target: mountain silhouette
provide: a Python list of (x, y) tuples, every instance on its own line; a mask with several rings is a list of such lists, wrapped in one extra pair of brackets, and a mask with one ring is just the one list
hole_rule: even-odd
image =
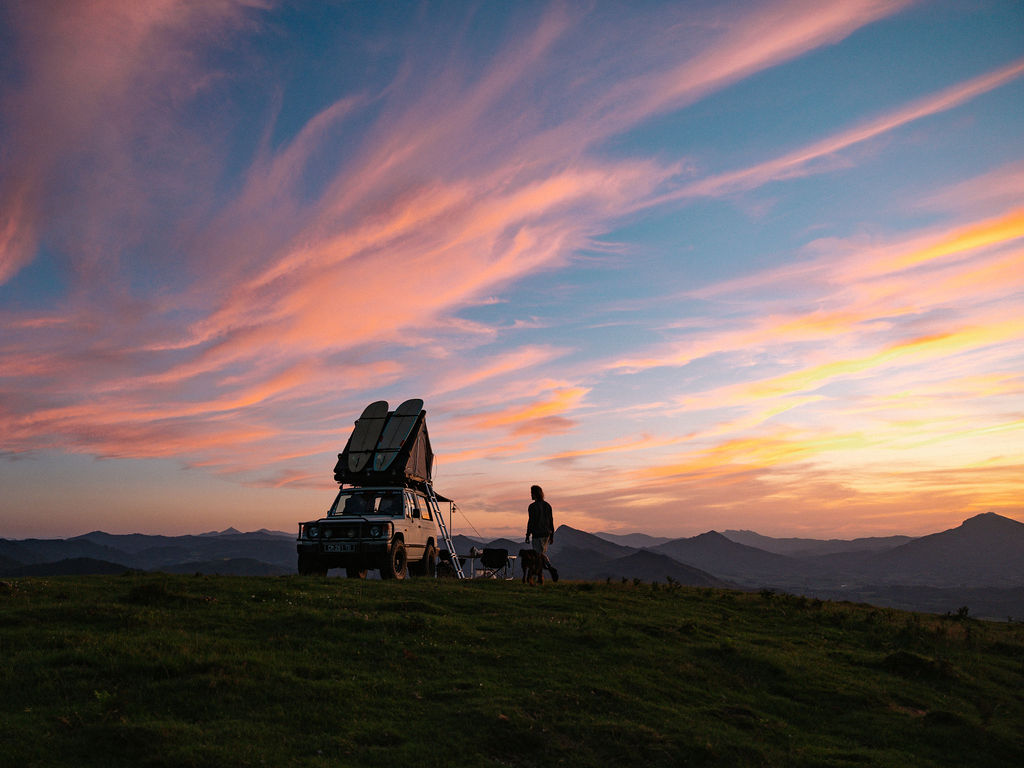
[(869, 563), (873, 571), (885, 578), (885, 583), (926, 584), (941, 586), (1024, 586), (1024, 524), (998, 514), (989, 512), (980, 514), (966, 520), (958, 527), (916, 539), (901, 546), (875, 556)]
[(808, 566), (798, 560), (734, 542), (715, 530), (689, 538), (676, 539), (654, 547), (651, 551), (671, 557), (680, 562), (710, 573), (720, 578), (752, 586), (788, 582), (795, 576), (802, 577), (808, 570)]
[[(751, 532), (729, 532), (796, 553), (787, 555), (742, 543), (713, 530), (693, 537), (663, 541), (641, 534), (596, 535), (564, 525), (559, 527), (549, 553), (563, 580), (635, 579), (703, 586), (737, 586), (750, 589), (767, 588), (831, 599), (855, 600), (940, 613), (955, 611), (967, 604), (993, 618), (1024, 617), (1024, 524), (992, 512), (971, 517), (955, 528), (921, 537), (885, 537), (844, 541), (773, 539)], [(296, 572), (294, 535), (265, 530), (243, 533), (231, 528), (217, 534), (175, 536), (135, 534), (119, 535), (97, 531), (67, 539), (0, 540), (0, 576), (18, 576), (99, 573), (121, 573), (128, 569), (181, 573), (284, 574)], [(457, 553), (467, 555), (471, 548), (501, 547), (513, 554), (530, 546), (517, 539), (498, 539), (488, 542), (458, 534), (454, 539)], [(659, 541), (652, 547), (627, 546), (624, 541), (646, 542)]]
[(615, 579), (622, 578), (664, 583), (670, 580), (686, 586), (715, 587), (724, 588), (734, 586), (704, 571), (681, 563), (666, 555), (659, 554), (650, 550), (643, 549), (605, 563), (603, 568), (595, 569), (591, 578), (599, 579)]
[(558, 557), (561, 551), (568, 548), (589, 550), (596, 552), (605, 557), (612, 558), (621, 557), (634, 552), (634, 548), (610, 542), (601, 537), (564, 525), (560, 525), (555, 532), (554, 541), (550, 548), (551, 557)]
[(619, 534), (606, 532), (596, 532), (595, 536), (617, 544), (637, 548), (651, 548), (672, 540), (672, 537), (665, 537), (653, 536), (642, 533)]
[(725, 530), (724, 535), (732, 541), (761, 549), (772, 553), (798, 557), (805, 557), (844, 553), (850, 553), (880, 551), (893, 548), (913, 540), (911, 536), (868, 537), (849, 540), (836, 539), (784, 538), (776, 538), (765, 536), (749, 530)]

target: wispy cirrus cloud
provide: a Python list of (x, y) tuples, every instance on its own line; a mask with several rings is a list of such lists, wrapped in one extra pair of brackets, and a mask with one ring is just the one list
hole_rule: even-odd
[(1004, 210), (1014, 207), (1024, 196), (1024, 162), (1014, 162), (1004, 165), (1000, 165), (986, 172), (957, 183), (932, 191), (918, 202), (920, 208), (934, 211), (964, 213), (976, 215), (992, 210)]
[(512, 435), (520, 437), (535, 434), (549, 434), (570, 428), (574, 423), (566, 414), (580, 407), (589, 389), (581, 387), (554, 387), (543, 397), (524, 404), (513, 404), (499, 410), (464, 416), (462, 420), (484, 430), (497, 429), (508, 429)]
[[(709, 286), (697, 292), (702, 302), (722, 302), (722, 313), (709, 307), (706, 322), (679, 325), (678, 339), (612, 362), (609, 370), (637, 377), (660, 368), (687, 370), (712, 360), (733, 370), (729, 380), (703, 387), (690, 385), (663, 414), (674, 414), (696, 423), (683, 450), (650, 457), (646, 467), (633, 469), (638, 482), (662, 484), (678, 499), (689, 499), (694, 484), (758, 488), (764, 510), (774, 509), (771, 499), (787, 498), (799, 507), (813, 503), (805, 488), (829, 488), (833, 498), (892, 511), (879, 517), (879, 525), (891, 525), (901, 507), (929, 516), (920, 499), (976, 511), (1013, 508), (1014, 471), (1020, 463), (1021, 406), (1024, 401), (1024, 332), (1020, 298), (1024, 289), (1024, 236), (1019, 209), (1011, 208), (965, 223), (882, 239), (816, 242), (808, 260)], [(922, 482), (934, 480), (936, 466), (948, 468), (948, 483), (935, 483), (920, 497)], [(823, 515), (829, 504), (825, 496), (816, 502)]]
[[(59, 5), (47, 2), (10, 5), (3, 11), (16, 34), (12, 37), (22, 77), (7, 84), (0, 96), (4, 169), (0, 185), (0, 285), (34, 259), (40, 245), (68, 252), (67, 268), (81, 279), (93, 273), (111, 274), (105, 251), (117, 252), (145, 238), (143, 227), (154, 222), (154, 204), (190, 173), (196, 181), (210, 155), (196, 151), (203, 145), (186, 139), (192, 154), (178, 152), (191, 126), (161, 119), (177, 104), (197, 96), (221, 75), (205, 60), (204, 51), (218, 36), (251, 22), (254, 13), (267, 5), (257, 0), (196, 4), (167, 1), (127, 5), (109, 0)], [(53, 212), (73, 205), (76, 213), (53, 227)], [(151, 109), (154, 99), (167, 106), (167, 112)]]
[[(3, 92), (4, 114), (16, 115), (4, 140), (20, 160), (4, 178), (2, 279), (11, 280), (45, 242), (61, 254), (61, 268), (76, 276), (65, 311), (7, 314), (18, 335), (5, 345), (7, 446), (14, 451), (46, 446), (121, 455), (148, 439), (146, 454), (183, 455), (191, 462), (209, 464), (215, 451), (226, 465), (233, 433), (242, 445), (302, 430), (293, 414), (273, 405), (326, 401), (397, 379), (404, 367), (383, 361), (424, 348), (424, 328), (526, 276), (557, 267), (618, 217), (649, 204), (681, 167), (642, 159), (602, 159), (588, 151), (609, 137), (661, 111), (678, 108), (732, 82), (835, 41), (900, 8), (901, 4), (866, 2), (829, 4), (769, 3), (753, 13), (669, 10), (677, 23), (710, 24), (715, 34), (681, 49), (675, 36), (655, 32), (664, 19), (642, 16), (653, 44), (627, 60), (572, 12), (554, 6), (474, 73), (457, 52), (447, 63), (421, 67), (416, 53), (379, 92), (348, 93), (311, 115), (286, 142), (275, 141), (267, 108), (256, 145), (232, 197), (217, 196), (225, 157), (241, 151), (228, 137), (234, 115), (225, 111), (210, 137), (195, 110), (240, 74), (218, 66), (212, 53), (272, 24), (272, 3), (227, 2), (202, 6), (171, 1), (127, 9), (116, 3), (84, 4), (63, 15), (28, 6), (14, 18), (24, 43), (25, 84)], [(571, 418), (527, 410), (475, 420), (476, 429), (540, 433), (571, 428)], [(571, 83), (551, 79), (552, 67), (568, 49), (606, 64)], [(474, 371), (463, 365), (466, 385), (476, 385), (540, 356), (525, 349)], [(371, 106), (381, 115), (355, 135), (358, 151), (336, 156), (334, 148)], [(38, 224), (69, 199), (77, 209), (59, 238)], [(202, 432), (190, 451), (172, 434)], [(542, 82), (545, 96), (533, 109), (522, 107)], [(572, 112), (556, 109), (570, 89), (576, 104)], [(35, 391), (26, 401), (12, 395), (24, 387)], [(142, 423), (164, 427), (144, 438)], [(437, 393), (451, 392), (452, 383), (438, 380)], [(17, 413), (30, 400), (31, 415)]]
[[(58, 15), (49, 4), (23, 4), (12, 15), (23, 77), (0, 82), (0, 287), (11, 302), (0, 308), (0, 449), (172, 458), (187, 466), (261, 488), (327, 488), (331, 460), (362, 406), (371, 399), (424, 396), (431, 413), (431, 433), (455, 493), (499, 522), (536, 480), (559, 490), (559, 511), (584, 525), (643, 509), (645, 522), (688, 513), (707, 522), (733, 503), (784, 519), (795, 509), (850, 507), (896, 520), (899, 505), (944, 467), (954, 479), (910, 505), (1009, 503), (1006, 486), (982, 491), (982, 477), (1007, 482), (1019, 431), (1021, 246), (1020, 168), (991, 161), (984, 176), (919, 196), (914, 226), (887, 236), (881, 223), (832, 229), (809, 213), (799, 225), (823, 236), (794, 252), (788, 243), (759, 270), (671, 296), (687, 312), (646, 315), (658, 295), (687, 284), (686, 265), (643, 264), (643, 246), (628, 242), (643, 210), (690, 211), (771, 183), (851, 166), (850, 149), (972, 103), (999, 87), (1018, 87), (1020, 60), (922, 97), (908, 92), (904, 106), (838, 127), (820, 114), (823, 138), (798, 149), (757, 146), (759, 162), (699, 179), (686, 139), (706, 115), (683, 111), (751, 76), (845, 40), (911, 5), (903, 2), (772, 2), (615, 8), (509, 6), (483, 39), (473, 25), (496, 11), (481, 9), (461, 27), (429, 5), (411, 26), (363, 42), (338, 25), (307, 41), (323, 49), (315, 67), (266, 57), (271, 42), (292, 32), (270, 2), (167, 2), (135, 7), (112, 2), (81, 3)], [(620, 298), (638, 314), (628, 325), (604, 310)], [(667, 250), (683, 252), (689, 246), (686, 215)], [(757, 115), (738, 111), (713, 122), (712, 132)], [(621, 248), (603, 240), (619, 224), (626, 224)], [(907, 470), (899, 483), (886, 478), (885, 466)], [(650, 151), (641, 146), (648, 131), (660, 138)], [(713, 162), (736, 168), (725, 149)], [(941, 462), (955, 450), (963, 466)]]
[[(953, 321), (957, 338), (978, 333), (959, 330), (969, 321), (961, 314), (965, 308), (1010, 299), (1020, 290), (1024, 277), (1019, 269), (1022, 251), (1017, 242), (1024, 237), (1024, 217), (1017, 209), (941, 232), (901, 238), (889, 243), (831, 241), (814, 245), (822, 253), (807, 261), (708, 286), (693, 293), (707, 300), (743, 296), (758, 302), (759, 312), (733, 321), (732, 326), (707, 335), (692, 331), (682, 342), (657, 348), (652, 355), (620, 359), (609, 367), (632, 373), (652, 367), (685, 365), (704, 356), (748, 349), (753, 347), (816, 342), (820, 344), (855, 335), (880, 338), (883, 346), (876, 351), (883, 360), (921, 343), (911, 336), (893, 345), (882, 331), (894, 329), (900, 317), (919, 318), (930, 310), (938, 310), (955, 301), (961, 312)], [(764, 315), (762, 307), (771, 306), (771, 295), (802, 296), (797, 310)], [(980, 326), (994, 324), (993, 339), (1014, 333), (1015, 320), (1005, 322), (986, 315)], [(922, 281), (921, 269), (927, 269), (927, 281)]]
[(1018, 60), (1008, 65), (904, 106), (894, 111), (768, 161), (753, 166), (719, 174), (695, 181), (667, 194), (663, 200), (705, 196), (719, 196), (752, 189), (774, 181), (790, 179), (830, 169), (829, 160), (843, 150), (882, 135), (913, 122), (957, 107), (978, 96), (1000, 87), (1024, 74), (1024, 60)]

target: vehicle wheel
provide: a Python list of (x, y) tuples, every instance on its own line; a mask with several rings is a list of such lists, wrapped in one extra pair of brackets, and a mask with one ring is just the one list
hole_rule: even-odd
[(346, 567), (346, 573), (348, 578), (365, 579), (367, 575), (367, 568), (350, 567)]
[(300, 575), (326, 575), (326, 569), (321, 567), (319, 561), (315, 556), (307, 554), (299, 554), (298, 559), (297, 570)]
[(438, 558), (437, 549), (432, 545), (428, 545), (422, 560), (421, 569), (422, 575), (433, 578), (437, 573), (437, 564)]
[(408, 573), (408, 567), (406, 547), (403, 542), (399, 540), (394, 542), (389, 553), (389, 557), (385, 566), (381, 570), (381, 577), (387, 579), (405, 579)]

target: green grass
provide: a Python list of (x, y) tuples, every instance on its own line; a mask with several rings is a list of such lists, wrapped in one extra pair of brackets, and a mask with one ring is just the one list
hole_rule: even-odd
[(488, 766), (727, 765), (832, 766), (1024, 765), (1024, 626), (933, 616), (765, 593), (744, 593), (653, 585), (565, 583), (529, 588), (517, 582), (410, 581), (403, 583), (293, 577), (262, 578), (140, 575), (0, 581), (0, 766), (332, 766), (343, 765)]

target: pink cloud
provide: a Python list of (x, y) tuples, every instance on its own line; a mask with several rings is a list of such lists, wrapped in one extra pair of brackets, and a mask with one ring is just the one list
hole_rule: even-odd
[(974, 98), (997, 88), (1024, 74), (1024, 60), (1017, 60), (1009, 65), (914, 102), (895, 111), (766, 162), (742, 169), (709, 177), (689, 184), (666, 195), (664, 200), (700, 196), (717, 196), (758, 187), (769, 182), (793, 178), (830, 169), (821, 162), (843, 150), (881, 135), (914, 121), (957, 107)]
[(804, 0), (791, 0), (766, 5), (752, 10), (746, 9), (740, 18), (724, 25), (724, 30), (709, 48), (663, 76), (658, 88), (654, 90), (644, 111), (651, 111), (691, 101), (698, 97), (762, 70), (794, 58), (810, 50), (840, 41), (858, 29), (900, 11), (910, 4), (906, 1), (888, 2), (881, 0), (854, 0), (846, 2), (823, 3)]
[[(219, 32), (238, 26), (263, 3), (242, 1), (196, 4), (161, 2), (126, 4), (110, 0), (64, 4), (57, 13), (50, 3), (27, 3), (10, 10), (26, 75), (24, 85), (0, 93), (0, 114), (4, 116), (5, 172), (0, 181), (0, 281), (8, 280), (34, 257), (44, 220), (53, 245), (74, 253), (69, 266), (85, 278), (99, 270), (110, 275), (101, 255), (106, 249), (122, 247), (140, 234), (141, 219), (152, 217), (151, 199), (182, 170), (183, 161), (191, 160), (168, 148), (180, 147), (185, 128), (161, 123), (147, 107), (155, 100), (181, 101), (194, 93), (210, 75), (201, 71), (196, 51), (199, 43), (209, 43)], [(73, 206), (79, 211), (74, 220), (54, 214)], [(55, 218), (63, 222), (63, 231), (50, 226)], [(159, 180), (151, 178), (154, 168), (165, 172)], [(197, 173), (200, 169), (193, 161), (188, 169)], [(137, 155), (129, 150), (146, 144)]]
[(500, 410), (460, 417), (465, 421), (483, 428), (511, 428), (515, 431), (526, 425), (537, 424), (549, 419), (559, 419), (564, 424), (564, 413), (580, 408), (588, 390), (581, 387), (569, 387), (560, 389), (555, 389), (541, 399), (523, 404), (510, 405)]
[(1024, 162), (1017, 162), (994, 168), (987, 172), (933, 192), (919, 202), (920, 207), (926, 210), (935, 210), (949, 213), (981, 215), (990, 210), (1011, 208), (1024, 198)]
[[(4, 342), (0, 421), (8, 450), (64, 449), (109, 455), (176, 456), (196, 466), (234, 468), (240, 450), (269, 465), (302, 452), (265, 446), (287, 440), (327, 446), (322, 429), (345, 431), (366, 393), (408, 377), (411, 361), (430, 361), (459, 333), (452, 316), (530, 275), (556, 268), (622, 216), (652, 204), (687, 165), (627, 159), (598, 159), (589, 153), (605, 139), (657, 113), (679, 108), (744, 77), (838, 40), (904, 6), (903, 2), (769, 3), (748, 12), (671, 10), (685, 21), (707, 24), (712, 33), (683, 51), (668, 24), (647, 50), (610, 51), (566, 10), (554, 8), (475, 73), (455, 60), (424, 78), (411, 61), (382, 94), (345, 94), (313, 116), (284, 144), (273, 146), (274, 124), (255, 125), (260, 142), (232, 199), (216, 198), (233, 126), (214, 115), (210, 126), (188, 119), (188, 105), (234, 74), (216, 70), (205, 55), (224, 40), (243, 46), (238, 30), (259, 22), (262, 2), (120, 4), (112, 1), (77, 4), (61, 15), (27, 4), (19, 27), (36, 46), (26, 52), (26, 86), (3, 94), (3, 115), (17, 115), (9, 130), (15, 162), (0, 182), (0, 281), (8, 280), (31, 259), (40, 243), (41, 221), (59, 218), (64, 228), (46, 235), (73, 283), (63, 314), (10, 317), (15, 334)], [(463, 366), (462, 388), (500, 383), (476, 400), (481, 412), (450, 417), (445, 428), (489, 452), (521, 455), (539, 440), (574, 428), (589, 388), (578, 381), (535, 381), (508, 373), (554, 359), (554, 346), (533, 346)], [(570, 93), (549, 86), (551, 71), (575, 48), (598, 68), (573, 80)], [(338, 157), (338, 136), (371, 100), (382, 117), (359, 137), (357, 151)], [(424, 379), (454, 413), (453, 377)], [(328, 178), (313, 192), (304, 185), (306, 171), (323, 167)], [(797, 328), (791, 317), (788, 332), (814, 341), (825, 331)], [(282, 484), (304, 483), (302, 471), (286, 468)], [(751, 330), (741, 328), (730, 341), (734, 348), (751, 341)], [(141, 274), (155, 287), (132, 287)], [(538, 93), (552, 103), (534, 107)]]

